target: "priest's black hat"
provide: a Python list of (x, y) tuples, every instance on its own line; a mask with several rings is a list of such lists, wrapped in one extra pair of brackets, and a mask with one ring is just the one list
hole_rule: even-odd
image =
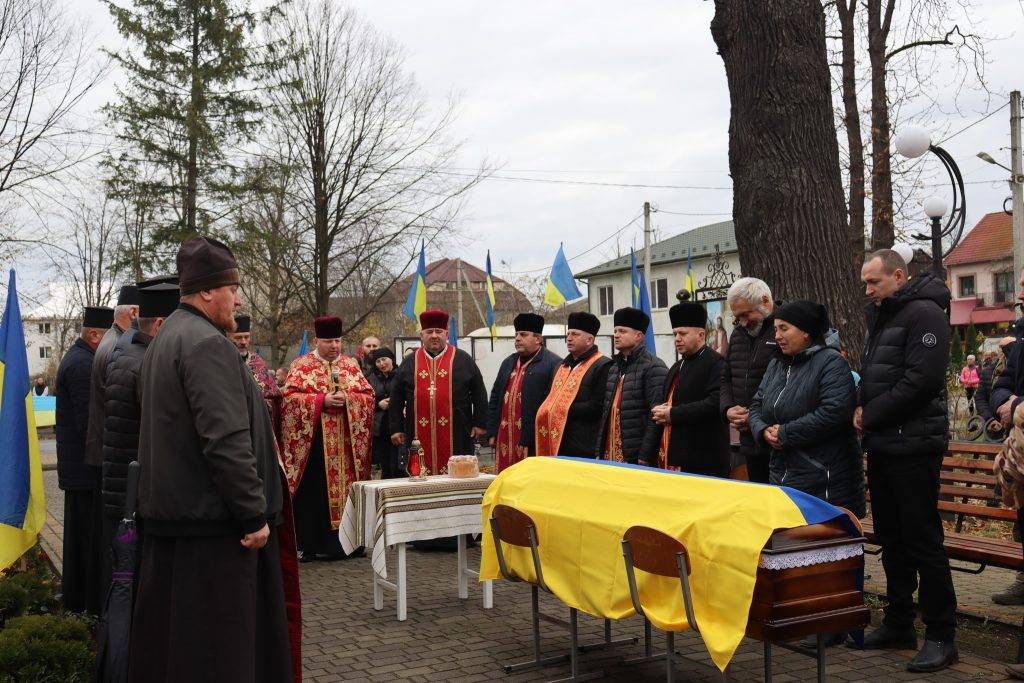
[(650, 318), (646, 313), (636, 308), (626, 307), (614, 311), (614, 326), (619, 327), (627, 327), (641, 332), (646, 333), (650, 323)]
[(165, 318), (172, 314), (179, 304), (180, 294), (179, 288), (176, 284), (162, 283), (139, 289), (140, 301), (139, 318)]
[(601, 324), (598, 317), (588, 312), (574, 312), (569, 314), (567, 324), (567, 329), (575, 329), (583, 331), (596, 336), (600, 329)]
[(136, 286), (140, 289), (154, 286), (160, 284), (168, 284), (179, 285), (179, 279), (177, 275), (169, 274), (165, 274), (142, 280), (136, 283)]
[(251, 332), (251, 317), (247, 315), (236, 315), (234, 319), (236, 324), (235, 333), (247, 333)]
[(689, 302), (682, 302), (673, 306), (668, 310), (672, 328), (682, 327), (705, 328), (707, 323), (707, 313), (705, 308), (700, 304)]
[(230, 249), (223, 243), (211, 238), (196, 236), (183, 243), (178, 251), (177, 258), (178, 273), (182, 295), (190, 295), (205, 290), (209, 290), (231, 285), (240, 285), (240, 278), (237, 263)]
[(516, 332), (524, 331), (539, 334), (543, 334), (545, 319), (540, 315), (533, 313), (520, 313), (513, 319), (513, 325)]
[(116, 304), (118, 306), (126, 305), (131, 306), (140, 306), (140, 301), (138, 287), (132, 283), (121, 287)]
[(342, 337), (343, 325), (341, 318), (334, 316), (319, 316), (314, 321), (314, 332), (317, 339), (336, 339)]
[(114, 321), (114, 312), (112, 308), (106, 307), (90, 307), (84, 307), (82, 326), (85, 328), (108, 328), (112, 326)]

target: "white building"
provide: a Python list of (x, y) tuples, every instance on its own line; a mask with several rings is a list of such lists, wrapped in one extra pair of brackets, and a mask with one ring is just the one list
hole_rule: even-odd
[[(725, 221), (695, 228), (651, 245), (651, 273), (648, 277), (653, 322), (659, 356), (663, 358), (674, 358), (668, 308), (678, 302), (677, 295), (686, 285), (688, 253), (691, 261), (691, 272), (696, 290), (695, 300), (706, 304), (711, 325), (720, 315), (726, 332), (732, 331), (732, 316), (724, 300), (729, 286), (741, 275), (733, 221)], [(613, 325), (613, 314), (616, 309), (633, 305), (629, 253), (576, 274), (577, 278), (587, 282), (589, 290), (589, 310), (601, 319), (602, 332), (610, 331)], [(637, 267), (643, 267), (643, 252), (636, 251)]]
[(55, 370), (63, 354), (73, 342), (75, 337), (81, 330), (81, 311), (76, 309), (71, 288), (67, 286), (50, 284), (45, 302), (23, 313), (22, 320), (30, 376), (45, 375)]

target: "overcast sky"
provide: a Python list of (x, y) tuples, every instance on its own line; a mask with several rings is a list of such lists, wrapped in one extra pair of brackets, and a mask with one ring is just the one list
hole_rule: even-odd
[[(473, 191), (460, 223), (470, 237), (463, 257), (482, 266), (489, 247), (497, 275), (505, 275), (502, 259), (515, 271), (547, 268), (561, 240), (569, 257), (595, 246), (640, 213), (645, 199), (668, 211), (693, 215), (656, 214), (654, 222), (662, 237), (730, 217), (731, 197), (727, 152), (729, 105), (724, 69), (708, 30), (714, 9), (712, 1), (672, 0), (627, 3), (586, 0), (483, 2), (479, 0), (357, 0), (351, 4), (378, 29), (405, 47), (408, 67), (429, 99), (440, 106), (451, 91), (459, 94), (461, 103), (453, 133), (465, 143), (460, 165), (471, 167), (486, 159), (504, 167), (496, 175), (539, 179), (695, 187), (708, 189), (636, 188), (491, 179)], [(1024, 51), (1024, 8), (1019, 0), (977, 0), (972, 15), (982, 30), (1001, 39), (989, 44), (988, 81), (997, 98), (987, 105), (981, 93), (965, 93), (959, 100), (960, 112), (935, 123), (954, 133), (1004, 102), (1008, 91), (1024, 87), (1019, 57)], [(1001, 210), (1007, 191), (1005, 172), (974, 157), (982, 148), (1008, 164), (1009, 113), (1006, 108), (944, 144), (959, 162), (968, 183), (969, 227), (985, 212)], [(105, 44), (116, 45), (119, 39), (103, 6), (94, 0), (81, 0), (76, 10), (89, 20)], [(575, 272), (595, 264), (615, 252), (614, 238), (571, 263)], [(622, 248), (642, 245), (641, 220), (619, 237)], [(955, 111), (949, 91), (931, 93), (946, 112)], [(109, 83), (94, 98), (96, 105), (113, 93)], [(447, 254), (427, 254), (430, 260)], [(869, 105), (864, 93), (860, 107)]]

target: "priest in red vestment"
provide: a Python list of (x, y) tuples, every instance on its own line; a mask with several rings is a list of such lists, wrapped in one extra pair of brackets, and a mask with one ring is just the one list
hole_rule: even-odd
[(513, 320), (515, 332), (514, 345), (516, 350), (502, 362), (492, 389), (489, 403), (488, 432), (490, 444), (495, 447), (495, 474), (527, 457), (535, 454), (535, 425), (538, 409), (549, 394), (553, 377), (561, 362), (559, 357), (544, 347), (543, 327), (545, 322), (543, 317), (534, 313), (520, 313)]
[(284, 387), (281, 411), (281, 439), (283, 461), (293, 502), (297, 540), (301, 561), (341, 559), (345, 557), (336, 532), (352, 481), (369, 479), (371, 463), (371, 436), (374, 408), (374, 393), (355, 359), (342, 354), (342, 321), (336, 317), (320, 317), (315, 320), (315, 350), (295, 360), (292, 364)]
[(281, 391), (275, 380), (275, 376), (261, 356), (251, 350), (251, 318), (247, 315), (235, 315), (236, 331), (229, 335), (230, 339), (237, 349), (249, 368), (261, 390), (264, 399), (269, 410), (276, 433), (278, 432), (280, 411)]
[(487, 412), (487, 394), (480, 371), (469, 354), (448, 344), (448, 313), (435, 309), (421, 312), (421, 347), (404, 359), (393, 380), (388, 416), (393, 444), (409, 446), (414, 439), (421, 441), (425, 466), (431, 475), (446, 472), (448, 460), (452, 455), (473, 454), (473, 440), (486, 434)]

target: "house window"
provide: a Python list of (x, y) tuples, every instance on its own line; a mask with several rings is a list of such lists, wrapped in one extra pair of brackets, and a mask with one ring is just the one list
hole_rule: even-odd
[(1014, 293), (1015, 285), (1012, 270), (1007, 272), (995, 273), (993, 287), (995, 300), (994, 303), (1007, 303), (1014, 300)]
[(52, 348), (48, 346), (40, 346), (39, 349), (39, 359), (50, 359), (52, 354)]
[(41, 334), (47, 334), (47, 335), (51, 334), (51, 322), (47, 322), (43, 323), (38, 323), (38, 332)]
[(610, 315), (614, 313), (613, 288), (611, 285), (598, 287), (600, 315)]
[(652, 309), (659, 309), (668, 307), (668, 290), (667, 279), (663, 278), (651, 281), (650, 288), (651, 305)]
[(975, 277), (972, 275), (968, 276), (963, 276), (959, 277), (959, 293), (960, 297), (971, 297), (975, 295)]

